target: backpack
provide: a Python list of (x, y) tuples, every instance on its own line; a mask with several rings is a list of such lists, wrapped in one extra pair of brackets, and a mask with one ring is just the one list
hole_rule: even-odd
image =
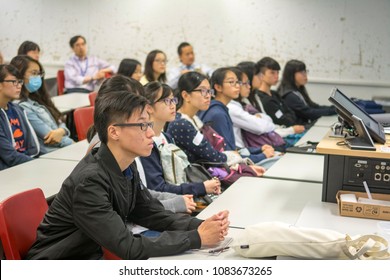
[(187, 182), (186, 167), (190, 165), (187, 156), (179, 147), (172, 143), (165, 143), (167, 144), (162, 144), (158, 146), (160, 153), (160, 158), (163, 169), (163, 174), (166, 182), (178, 185)]

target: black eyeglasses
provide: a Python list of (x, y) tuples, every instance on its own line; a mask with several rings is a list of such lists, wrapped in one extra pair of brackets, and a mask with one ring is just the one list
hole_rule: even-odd
[(143, 131), (147, 131), (148, 127), (153, 128), (154, 124), (153, 122), (145, 122), (143, 123), (121, 123), (113, 124), (113, 126), (124, 127), (141, 127), (139, 128)]
[(195, 89), (191, 91), (196, 92), (200, 92), (202, 97), (206, 97), (210, 95), (210, 96), (214, 96), (214, 89), (207, 89), (204, 88), (200, 89)]
[(174, 98), (166, 98), (156, 101), (159, 102), (164, 102), (167, 106), (174, 105), (178, 104), (178, 98), (176, 97), (172, 97)]
[(3, 82), (9, 82), (13, 84), (14, 87), (15, 85), (15, 87), (20, 85), (21, 87), (24, 83), (24, 81), (20, 79), (16, 80), (3, 80)]
[(233, 81), (235, 80), (230, 80), (228, 81), (224, 81), (224, 83), (228, 83), (231, 84), (229, 85), (233, 87), (237, 86), (241, 86), (242, 82), (237, 80)]

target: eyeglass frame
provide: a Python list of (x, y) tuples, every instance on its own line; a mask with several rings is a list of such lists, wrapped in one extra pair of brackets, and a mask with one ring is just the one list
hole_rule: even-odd
[(43, 70), (42, 72), (34, 73), (29, 73), (31, 77), (32, 76), (38, 76), (42, 78), (45, 76), (45, 72)]
[(152, 104), (154, 104), (158, 102), (164, 102), (166, 106), (177, 105), (178, 103), (178, 98), (176, 97), (171, 98), (167, 97), (166, 98), (160, 99), (159, 99)]
[(18, 85), (23, 86), (24, 82), (22, 79), (17, 79), (15, 80), (4, 80), (1, 82), (10, 82), (14, 85), (13, 86), (17, 87)]
[(241, 86), (242, 82), (238, 80), (234, 81), (223, 81), (223, 83), (227, 83), (230, 84), (231, 87), (234, 87)]
[(247, 82), (238, 81), (240, 82), (238, 82), (240, 86), (244, 86), (249, 87), (251, 86), (249, 79)]
[(117, 123), (113, 124), (113, 126), (120, 127), (140, 127), (141, 131), (142, 131), (146, 132), (149, 127), (153, 130), (154, 122), (144, 122), (142, 123)]
[(201, 96), (205, 98), (209, 96), (214, 97), (215, 95), (214, 96), (215, 90), (213, 89), (206, 89), (203, 88), (199, 89), (195, 89), (190, 92), (200, 92)]

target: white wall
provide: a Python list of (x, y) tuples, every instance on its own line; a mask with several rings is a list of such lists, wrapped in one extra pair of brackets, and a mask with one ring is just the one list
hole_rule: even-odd
[(188, 41), (194, 45), (197, 61), (204, 62), (214, 67), (234, 65), (243, 60), (256, 61), (264, 56), (274, 57), (283, 66), (290, 59), (295, 58), (305, 61), (310, 72), (308, 88), (314, 99), (321, 103), (325, 103), (332, 87), (337, 84), (347, 95), (368, 98), (374, 95), (390, 95), (390, 0), (384, 0), (247, 0), (47, 0), (0, 0), (0, 50), (7, 61), (16, 54), (18, 46), (25, 40), (31, 40), (37, 42), (43, 50), (41, 59), (50, 77), (54, 76), (57, 69), (61, 67), (71, 54), (68, 42), (73, 35), (82, 34), (87, 38), (90, 53), (97, 55), (116, 65), (125, 57), (135, 58), (144, 63), (147, 52), (157, 48), (166, 52), (169, 60), (168, 67), (176, 65), (178, 61), (176, 51), (177, 45), (183, 41)]

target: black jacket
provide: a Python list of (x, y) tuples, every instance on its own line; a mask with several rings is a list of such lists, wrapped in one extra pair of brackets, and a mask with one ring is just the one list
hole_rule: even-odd
[[(60, 191), (55, 198), (38, 229), (37, 240), (29, 251), (27, 257), (29, 259), (97, 259), (102, 258), (102, 246), (121, 258), (126, 259), (145, 259), (159, 256), (176, 254), (191, 249), (199, 248), (201, 244), (199, 235), (196, 230), (202, 221), (184, 214), (174, 214), (170, 211), (166, 211), (158, 200), (152, 198), (146, 188), (141, 186), (135, 163), (131, 165), (133, 176), (132, 180), (128, 180), (122, 173), (114, 157), (106, 145), (102, 144), (99, 149), (95, 149), (79, 163), (71, 174), (64, 182)], [(153, 230), (164, 231), (157, 240), (138, 235), (134, 235), (126, 228), (125, 221), (130, 221)]]
[(264, 92), (259, 90), (255, 90), (254, 94), (257, 94), (260, 98), (262, 104), (266, 114), (268, 114), (272, 119), (274, 123), (279, 125), (283, 125), (287, 127), (292, 126), (298, 124), (298, 120), (294, 112), (284, 103), (282, 99), (277, 92), (271, 90), (271, 96)]
[(323, 116), (335, 115), (336, 113), (334, 106), (329, 106), (319, 105), (313, 102), (310, 104), (307, 103), (302, 95), (299, 91), (294, 91), (290, 90), (292, 91), (287, 91), (282, 94), (283, 101), (293, 110), (298, 118), (298, 124), (304, 124), (312, 122)]

